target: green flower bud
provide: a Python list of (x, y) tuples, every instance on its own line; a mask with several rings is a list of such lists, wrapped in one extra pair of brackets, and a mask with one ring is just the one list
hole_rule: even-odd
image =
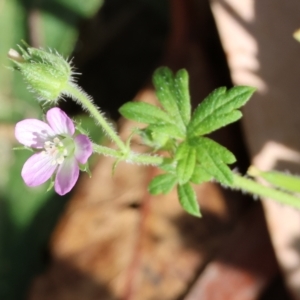
[(26, 46), (23, 48), (19, 46), (20, 53), (13, 49), (10, 49), (7, 56), (13, 61), (15, 69), (19, 70), (22, 74), (28, 86), (29, 90), (36, 94), (39, 100), (44, 101), (51, 102), (55, 104), (63, 93), (69, 83), (74, 81), (72, 67), (69, 62), (65, 60), (62, 56), (57, 53), (50, 52), (40, 49), (33, 48)]

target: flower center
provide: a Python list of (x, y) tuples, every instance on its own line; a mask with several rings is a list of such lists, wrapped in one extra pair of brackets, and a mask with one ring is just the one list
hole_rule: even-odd
[(63, 163), (65, 158), (74, 152), (74, 142), (72, 138), (67, 137), (62, 139), (61, 141), (58, 137), (54, 137), (53, 141), (46, 141), (44, 144), (44, 149), (43, 153), (46, 155), (50, 156), (52, 159), (52, 164), (54, 165)]

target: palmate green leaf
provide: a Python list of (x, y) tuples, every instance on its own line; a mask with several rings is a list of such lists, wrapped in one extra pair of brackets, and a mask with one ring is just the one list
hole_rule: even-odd
[(206, 171), (201, 165), (197, 164), (195, 165), (194, 171), (190, 179), (191, 182), (197, 184), (199, 184), (210, 181), (212, 178), (213, 180), (213, 176)]
[(288, 192), (296, 193), (300, 193), (300, 177), (276, 171), (269, 171), (265, 172), (259, 170), (254, 167), (250, 167), (248, 171), (248, 174), (255, 177), (260, 177), (262, 178), (274, 186), (275, 186), (279, 188)]
[(147, 129), (153, 132), (157, 132), (158, 133), (163, 134), (171, 138), (178, 139), (183, 139), (185, 138), (185, 134), (176, 126), (173, 124), (152, 124), (147, 127)]
[(231, 185), (233, 181), (232, 173), (230, 169), (227, 165), (235, 162), (236, 160), (233, 154), (228, 150), (224, 147), (219, 144), (208, 138), (202, 137), (198, 137), (191, 141), (196, 148), (197, 161), (200, 165), (200, 167), (204, 169), (208, 174), (212, 175), (214, 179), (225, 185)]
[(188, 182), (193, 174), (196, 163), (196, 149), (188, 144), (187, 142), (183, 142), (179, 146), (175, 155), (175, 160), (176, 158), (177, 162), (176, 172), (179, 184), (184, 184)]
[(187, 184), (179, 185), (177, 187), (177, 194), (178, 192), (179, 201), (183, 209), (193, 216), (201, 217), (200, 209), (199, 206), (195, 192), (189, 183), (185, 183)]
[(185, 70), (181, 70), (177, 72), (176, 77), (174, 77), (172, 71), (165, 67), (161, 67), (155, 71), (153, 78), (153, 82), (156, 89), (156, 94), (161, 104), (165, 110), (175, 121), (177, 125), (181, 128), (185, 128), (189, 121), (191, 116), (190, 98), (188, 88), (188, 75)]
[(126, 118), (132, 120), (142, 123), (149, 124), (172, 124), (173, 122), (169, 115), (159, 108), (159, 107), (143, 102), (128, 102), (119, 108), (119, 112)]
[(152, 179), (148, 187), (149, 192), (153, 195), (162, 194), (168, 194), (174, 187), (177, 182), (177, 179), (175, 175), (168, 173), (164, 174), (162, 174), (157, 176)]
[(241, 86), (234, 87), (227, 91), (225, 87), (218, 88), (209, 95), (196, 109), (188, 126), (188, 137), (195, 137), (200, 135), (204, 135), (214, 131), (224, 126), (234, 122), (241, 118), (242, 114), (238, 109), (246, 103), (249, 99), (255, 90), (253, 87)]

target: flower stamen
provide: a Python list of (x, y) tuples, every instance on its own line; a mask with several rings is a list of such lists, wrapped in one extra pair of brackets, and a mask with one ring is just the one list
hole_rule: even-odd
[(48, 156), (52, 157), (52, 163), (53, 165), (57, 164), (59, 165), (63, 163), (66, 156), (67, 156), (68, 152), (64, 145), (57, 136), (53, 139), (53, 141), (46, 141), (44, 144), (44, 149), (43, 153)]

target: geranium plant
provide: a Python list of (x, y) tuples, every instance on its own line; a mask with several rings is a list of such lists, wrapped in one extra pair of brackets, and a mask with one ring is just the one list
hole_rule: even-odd
[[(19, 48), (19, 52), (11, 49), (8, 55), (14, 64), (14, 68), (21, 72), (30, 89), (39, 101), (46, 102), (53, 107), (46, 114), (47, 123), (32, 119), (20, 121), (16, 126), (16, 137), (19, 142), (38, 151), (25, 164), (22, 171), (22, 177), (27, 185), (32, 186), (41, 184), (54, 176), (52, 180), (56, 192), (61, 195), (70, 191), (77, 181), (79, 170), (87, 171), (87, 161), (92, 152), (113, 157), (118, 162), (122, 160), (132, 163), (158, 166), (164, 173), (153, 178), (149, 185), (149, 192), (153, 194), (169, 193), (173, 188), (177, 188), (178, 198), (184, 210), (195, 216), (201, 216), (200, 210), (192, 184), (199, 184), (213, 180), (228, 188), (242, 190), (255, 195), (266, 197), (300, 208), (300, 199), (297, 195), (300, 191), (300, 178), (278, 172), (262, 172), (252, 167), (248, 173), (253, 177), (261, 177), (269, 182), (269, 186), (262, 185), (247, 176), (245, 177), (231, 170), (229, 165), (236, 161), (234, 154), (206, 135), (241, 118), (242, 114), (239, 109), (245, 105), (255, 91), (255, 87), (237, 86), (230, 89), (223, 87), (216, 89), (203, 100), (192, 113), (189, 91), (189, 80), (187, 71), (183, 69), (174, 74), (166, 67), (159, 68), (154, 74), (153, 81), (160, 106), (156, 106), (142, 102), (129, 102), (120, 107), (120, 113), (126, 118), (145, 124), (144, 129), (134, 130), (132, 134), (138, 134), (145, 145), (153, 148), (151, 154), (138, 153), (131, 151), (130, 140), (123, 141), (113, 127), (94, 104), (91, 98), (75, 83), (73, 66), (58, 53), (32, 48), (26, 45)], [(116, 145), (115, 149), (92, 143), (88, 137), (83, 133), (81, 128), (77, 128), (78, 134), (72, 120), (62, 111), (55, 107), (60, 99), (67, 95), (83, 107)], [(158, 155), (160, 150), (164, 150), (165, 156)]]

